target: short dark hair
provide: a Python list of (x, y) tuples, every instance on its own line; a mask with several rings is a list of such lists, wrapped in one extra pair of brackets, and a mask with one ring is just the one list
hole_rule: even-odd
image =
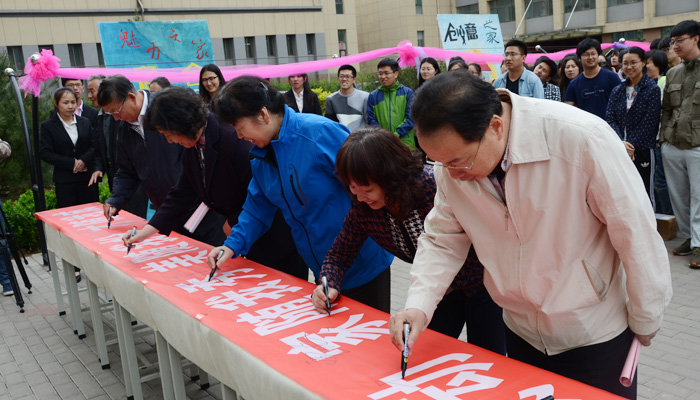
[(383, 67), (390, 67), (394, 73), (399, 71), (399, 65), (397, 61), (390, 58), (385, 58), (379, 62), (377, 66), (377, 70)]
[(339, 76), (341, 71), (346, 70), (350, 70), (352, 73), (354, 79), (357, 75), (357, 72), (355, 68), (351, 65), (347, 64), (340, 66), (338, 70), (338, 76)]
[(447, 126), (453, 127), (466, 142), (476, 142), (482, 138), (494, 115), (502, 115), (503, 109), (499, 96), (495, 88), (488, 82), (474, 76), (466, 71), (459, 70), (446, 74), (441, 74), (430, 80), (414, 94), (413, 103), (411, 107), (411, 116), (414, 122), (418, 136), (429, 137), (438, 129)]
[(663, 39), (661, 38), (655, 38), (657, 39), (653, 39), (650, 44), (650, 50), (655, 50), (659, 48), (659, 42)]
[(66, 87), (62, 87), (57, 90), (54, 94), (54, 102), (56, 103), (60, 102), (61, 99), (66, 92), (68, 92), (74, 96), (76, 100), (77, 103), (78, 99), (78, 98), (75, 92), (70, 88)]
[(576, 51), (576, 56), (580, 59), (585, 52), (592, 48), (596, 50), (598, 55), (602, 54), (601, 46), (599, 41), (595, 39), (587, 37), (582, 40), (577, 46)]
[(217, 65), (213, 64), (207, 64), (200, 70), (199, 85), (199, 94), (206, 103), (212, 100), (208, 92), (204, 87), (202, 81), (202, 76), (204, 72), (211, 72), (215, 73), (219, 81), (219, 92), (226, 82), (221, 71)]
[(284, 96), (277, 91), (270, 83), (258, 77), (252, 76), (240, 76), (227, 83), (213, 102), (213, 108), (215, 113), (220, 120), (234, 126), (240, 118), (256, 116), (264, 106), (270, 113), (277, 115), (284, 114), (284, 107), (285, 105)]
[(196, 139), (197, 133), (206, 123), (209, 112), (207, 107), (199, 96), (192, 89), (180, 87), (172, 86), (158, 92), (157, 95), (153, 95), (150, 100), (146, 115), (147, 126), (152, 130), (175, 132), (190, 139)]
[(449, 61), (447, 71), (451, 71), (454, 66), (458, 66), (461, 68), (467, 69), (467, 66), (465, 61), (462, 57), (458, 56), (453, 56)]
[[(428, 63), (432, 65), (436, 72), (436, 75), (440, 73), (441, 71), (438, 63), (434, 58), (430, 57), (427, 57), (420, 61), (419, 68), (425, 63)], [(419, 74), (419, 80), (418, 87), (420, 87), (425, 81), (420, 73)]]
[(659, 70), (660, 75), (664, 76), (669, 68), (668, 58), (665, 52), (661, 50), (655, 49), (657, 50), (651, 50), (645, 53), (645, 60), (651, 60), (652, 62)]
[(65, 87), (68, 81), (78, 80), (81, 84), (85, 85), (85, 84), (81, 79), (73, 78), (68, 78), (62, 77), (61, 80), (61, 85)]
[(137, 93), (137, 91), (133, 84), (123, 75), (114, 75), (106, 78), (101, 82), (98, 90), (97, 99), (99, 105), (105, 106), (113, 102), (121, 102), (125, 101), (129, 93)]
[(171, 85), (170, 81), (165, 77), (164, 76), (160, 76), (155, 78), (151, 81), (149, 85), (155, 83), (161, 87), (163, 89), (170, 87)]
[[(684, 20), (675, 25), (671, 30), (669, 37), (678, 37), (687, 34), (691, 37), (700, 36), (700, 23), (694, 20)], [(700, 40), (697, 45), (700, 49)]]
[(545, 63), (549, 67), (550, 71), (549, 74), (549, 78), (552, 83), (556, 85), (558, 84), (558, 73), (557, 64), (553, 60), (546, 56), (540, 56), (535, 63), (535, 67), (541, 63)]
[[(423, 161), (417, 153), (412, 153), (408, 147), (395, 135), (380, 127), (368, 126), (351, 133), (339, 150), (336, 157), (336, 170), (339, 180), (347, 189), (351, 182), (364, 186), (375, 183), (385, 192), (387, 207), (393, 211), (399, 213), (395, 217), (400, 220), (405, 220), (425, 196), (425, 190), (422, 183)], [(361, 209), (369, 211), (369, 206), (362, 202), (358, 202), (357, 197), (348, 191), (351, 198)]]
[(518, 47), (522, 55), (525, 56), (527, 55), (527, 45), (522, 41), (513, 39), (513, 40), (508, 41), (504, 46), (504, 51), (509, 47), (513, 46)]
[(477, 63), (470, 63), (466, 66), (468, 67), (473, 65), (480, 75), (482, 73), (482, 69), (480, 65)]
[(662, 38), (658, 45), (658, 49), (664, 51), (670, 48), (671, 47), (670, 44), (671, 40), (670, 36), (668, 37), (666, 37)]

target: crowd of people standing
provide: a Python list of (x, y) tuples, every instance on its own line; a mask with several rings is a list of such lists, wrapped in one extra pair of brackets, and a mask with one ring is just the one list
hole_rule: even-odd
[[(629, 398), (636, 397), (636, 381), (629, 389), (620, 386), (612, 370), (620, 370), (634, 336), (647, 346), (658, 331), (672, 292), (667, 252), (655, 228), (654, 211), (677, 216), (680, 237), (687, 239), (673, 254), (691, 255), (690, 268), (700, 268), (700, 182), (689, 178), (700, 165), (696, 87), (700, 87), (700, 23), (684, 20), (647, 52), (638, 47), (619, 48), (604, 55), (598, 40), (586, 38), (558, 64), (545, 55), (526, 66), (527, 44), (514, 39), (504, 44), (504, 72), (491, 83), (484, 81), (480, 65), (454, 57), (443, 72), (438, 61), (428, 57), (419, 62), (416, 91), (399, 83), (399, 62), (387, 57), (377, 64), (378, 88), (367, 93), (356, 86), (357, 69), (345, 64), (337, 72), (340, 89), (326, 98), (325, 116), (305, 74), (289, 76), (290, 90), (283, 94), (265, 79), (245, 75), (226, 82), (221, 70), (211, 63), (200, 70), (199, 93), (172, 85), (163, 76), (152, 80), (150, 90), (137, 90), (125, 76), (94, 76), (88, 82), (88, 96), (97, 110), (82, 103), (82, 81), (67, 79), (54, 96), (55, 112), (42, 126), (41, 158), (52, 165), (60, 207), (97, 201), (96, 183), (107, 174), (112, 195), (103, 205), (106, 219), (150, 199), (157, 211), (143, 230), (122, 236), (125, 246), (175, 230), (215, 246), (206, 260), (213, 267), (240, 255), (306, 280), (310, 269), (318, 285), (310, 298), (319, 313), (345, 296), (389, 313), (392, 257), (414, 264), (406, 309), (390, 319), (392, 342), (413, 347), (421, 331), (428, 327), (457, 338), (466, 324), (468, 342)], [(201, 203), (208, 209), (204, 222), (190, 232), (181, 226)], [(411, 336), (402, 338), (403, 322), (411, 323)], [(320, 284), (323, 277), (329, 286), (327, 295)]]

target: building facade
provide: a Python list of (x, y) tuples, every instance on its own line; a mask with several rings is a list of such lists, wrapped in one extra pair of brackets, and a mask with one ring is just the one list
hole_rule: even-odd
[(6, 50), (15, 68), (22, 69), (28, 56), (42, 48), (50, 48), (61, 60), (61, 67), (104, 66), (97, 22), (136, 20), (145, 21), (189, 20), (207, 20), (217, 65), (262, 64), (275, 64), (322, 59), (337, 55), (357, 53), (359, 48), (354, 0), (238, 0), (234, 2), (223, 0), (115, 0), (107, 1), (67, 0), (58, 2), (50, 0), (1, 0), (0, 5), (0, 54)]

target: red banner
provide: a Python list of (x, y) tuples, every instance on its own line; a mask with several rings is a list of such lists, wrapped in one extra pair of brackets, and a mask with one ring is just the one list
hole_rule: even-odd
[(315, 311), (310, 300), (313, 284), (241, 258), (227, 261), (211, 282), (207, 282), (209, 271), (205, 258), (212, 247), (174, 233), (169, 237), (157, 235), (134, 246), (128, 256), (120, 237), (133, 226), (140, 228), (147, 222), (122, 210), (108, 231), (101, 204), (96, 203), (37, 213), (36, 217), (97, 255), (151, 291), (166, 299), (181, 310), (316, 395), (330, 399), (369, 398), (377, 400), (420, 399), (515, 399), (540, 400), (552, 395), (555, 399), (585, 400), (619, 399), (612, 394), (502, 356), (432, 331), (423, 332), (409, 359), (405, 379), (401, 379), (400, 352), (390, 343), (387, 314), (344, 297), (332, 306), (332, 316)]

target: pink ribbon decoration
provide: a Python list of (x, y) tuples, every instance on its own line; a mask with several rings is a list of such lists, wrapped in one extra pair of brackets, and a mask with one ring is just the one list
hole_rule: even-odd
[(631, 346), (626, 360), (621, 373), (620, 380), (619, 378), (621, 384), (626, 387), (630, 387), (634, 378), (638, 363), (641, 348), (641, 344), (636, 336), (635, 337)]
[[(356, 64), (388, 56), (398, 52), (402, 66), (415, 65), (416, 58), (432, 57), (439, 60), (448, 60), (454, 56), (461, 56), (469, 63), (474, 62), (484, 66), (490, 63), (502, 63), (504, 54), (475, 53), (426, 47), (417, 47), (406, 41), (402, 41), (396, 48), (383, 48), (357, 54), (336, 58), (277, 65), (252, 65), (224, 66), (220, 68), (227, 81), (242, 75), (251, 75), (267, 78), (284, 77), (336, 68), (345, 64)], [(184, 68), (154, 69), (146, 68), (62, 68), (57, 72), (58, 76), (76, 79), (87, 79), (93, 75), (100, 74), (109, 75), (120, 74), (125, 76), (133, 82), (149, 82), (155, 77), (164, 76), (174, 83), (199, 82), (199, 68), (188, 67)], [(567, 54), (575, 53), (575, 48), (546, 54), (541, 53), (529, 54), (526, 58), (526, 63), (534, 63), (540, 56), (545, 55), (555, 61), (563, 59)], [(646, 52), (649, 48), (649, 43), (626, 41), (625, 45), (642, 47)], [(602, 48), (612, 47), (613, 43), (605, 43)]]
[(41, 91), (41, 83), (50, 80), (59, 75), (60, 67), (60, 59), (54, 55), (52, 50), (44, 48), (41, 52), (41, 56), (38, 61), (32, 62), (30, 57), (25, 65), (24, 70), (25, 75), (19, 78), (18, 82), (20, 89), (24, 90), (26, 99), (27, 94), (30, 93), (39, 98)]

